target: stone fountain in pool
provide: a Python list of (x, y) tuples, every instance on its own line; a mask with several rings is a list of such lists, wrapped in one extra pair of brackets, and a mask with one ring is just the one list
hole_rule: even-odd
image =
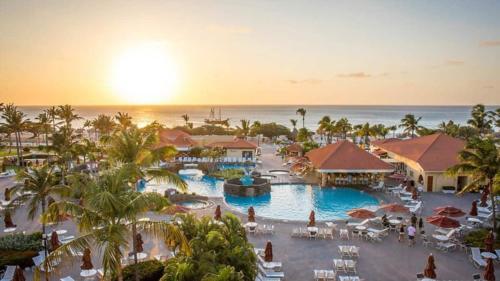
[(252, 197), (270, 193), (271, 189), (271, 185), (269, 180), (263, 178), (257, 177), (252, 177), (249, 171), (245, 169), (245, 175), (240, 178), (230, 179), (225, 181), (223, 186), (224, 188), (224, 193), (237, 196), (248, 197)]

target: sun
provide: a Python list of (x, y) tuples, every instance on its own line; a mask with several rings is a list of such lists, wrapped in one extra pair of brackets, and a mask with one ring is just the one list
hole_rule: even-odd
[(173, 61), (169, 55), (168, 51), (164, 44), (156, 43), (144, 43), (125, 50), (117, 56), (112, 66), (111, 85), (114, 93), (118, 96), (121, 101), (131, 104), (159, 104), (167, 102), (172, 96), (177, 82), (177, 72)]

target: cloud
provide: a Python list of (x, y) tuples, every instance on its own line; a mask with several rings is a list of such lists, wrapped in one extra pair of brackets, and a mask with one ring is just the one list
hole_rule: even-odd
[(317, 79), (312, 79), (298, 80), (290, 79), (292, 80), (287, 80), (288, 83), (293, 84), (319, 84), (323, 82), (323, 80)]
[(489, 40), (485, 41), (481, 41), (479, 45), (482, 47), (500, 47), (500, 40)]
[(483, 86), (484, 89), (488, 89), (488, 90), (496, 88), (492, 85), (487, 85)]
[(341, 74), (337, 75), (337, 77), (344, 78), (348, 78), (361, 79), (373, 77), (371, 75), (364, 72), (353, 72), (355, 73), (351, 73)]
[(222, 25), (216, 24), (212, 24), (214, 25), (210, 25), (205, 29), (209, 32), (219, 34), (233, 35), (236, 34), (248, 34), (254, 32), (251, 28), (243, 26)]
[(445, 60), (445, 65), (452, 66), (459, 66), (465, 64), (465, 62), (464, 61), (456, 60), (447, 60), (446, 62)]

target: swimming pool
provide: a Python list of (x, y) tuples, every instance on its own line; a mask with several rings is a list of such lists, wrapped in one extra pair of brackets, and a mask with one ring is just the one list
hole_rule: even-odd
[[(195, 193), (199, 195), (211, 197), (223, 197), (223, 181), (215, 178), (204, 175), (183, 174), (179, 176), (185, 181), (188, 186), (188, 193)], [(154, 182), (146, 184), (144, 191), (149, 192), (158, 192), (162, 194), (168, 189), (175, 188), (175, 186), (168, 184), (160, 184)]]
[(242, 213), (246, 213), (249, 207), (253, 206), (257, 216), (278, 219), (307, 221), (311, 210), (315, 211), (317, 220), (326, 220), (343, 219), (348, 218), (346, 212), (354, 208), (369, 207), (373, 207), (379, 204), (378, 200), (374, 197), (368, 194), (353, 188), (321, 188), (317, 186), (313, 186), (301, 184), (296, 184), (292, 185), (273, 185), (270, 194), (257, 197), (241, 197), (225, 195), (225, 200), (228, 205)]

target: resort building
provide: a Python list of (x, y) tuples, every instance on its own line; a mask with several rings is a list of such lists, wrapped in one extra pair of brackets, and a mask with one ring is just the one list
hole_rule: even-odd
[(458, 163), (458, 154), (465, 146), (465, 141), (440, 133), (436, 134), (404, 140), (378, 141), (371, 142), (377, 154), (387, 158), (384, 160), (393, 164), (397, 170), (419, 185), (423, 186), (425, 191), (442, 191), (444, 187), (450, 187), (444, 189), (461, 190), (467, 183), (467, 176), (456, 176), (452, 177), (446, 174), (446, 170)]
[(293, 143), (285, 147), (286, 155), (290, 157), (299, 157), (303, 156), (303, 149), (301, 145), (297, 143)]
[(220, 148), (224, 149), (226, 157), (250, 159), (255, 159), (256, 154), (257, 150), (257, 145), (249, 141), (240, 138), (236, 138), (231, 141), (227, 141), (215, 142), (207, 145), (207, 147), (212, 148)]
[(365, 185), (382, 178), (387, 173), (394, 172), (394, 167), (368, 152), (362, 149), (350, 141), (345, 140), (309, 151), (305, 156), (308, 158), (315, 170), (316, 176), (320, 178), (321, 186), (326, 186), (330, 184), (335, 185)]
[(160, 145), (171, 145), (175, 147), (178, 151), (182, 152), (189, 151), (198, 144), (194, 141), (189, 134), (181, 130), (175, 129), (160, 129), (159, 134), (160, 141)]

